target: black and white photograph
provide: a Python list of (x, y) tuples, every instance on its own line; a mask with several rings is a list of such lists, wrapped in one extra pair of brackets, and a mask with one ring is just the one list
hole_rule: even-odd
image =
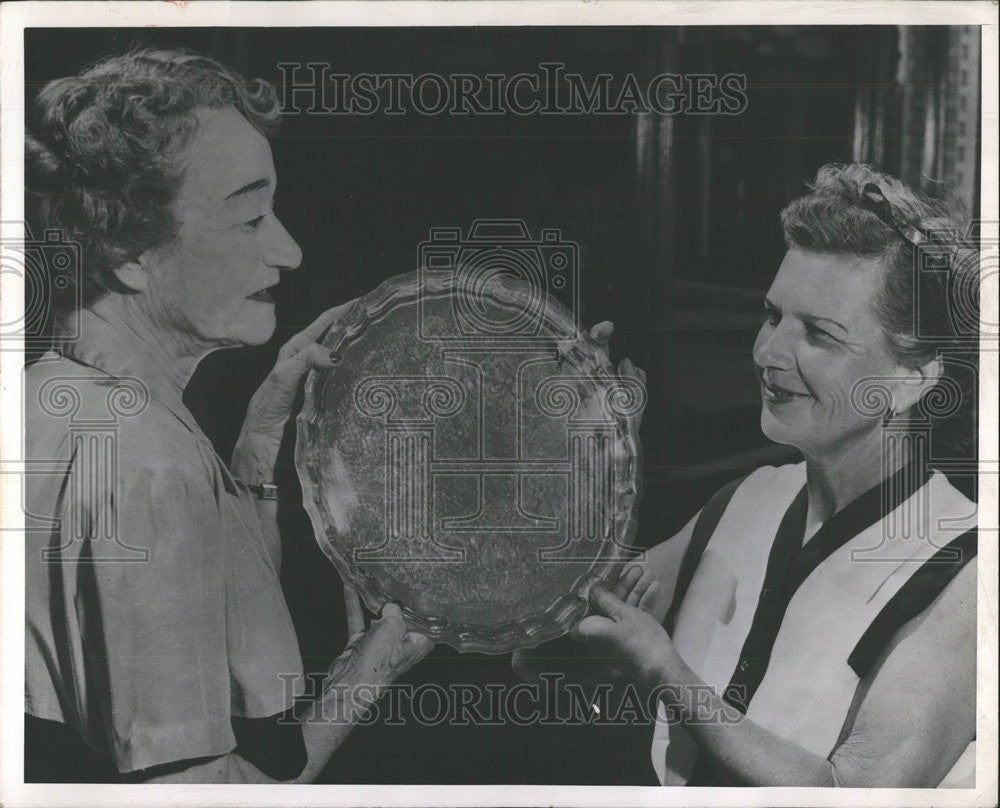
[(191, 3), (3, 3), (0, 379), (2, 397), (2, 804), (7, 805), (989, 805), (997, 803), (997, 195), (997, 5), (977, 2), (795, 3)]

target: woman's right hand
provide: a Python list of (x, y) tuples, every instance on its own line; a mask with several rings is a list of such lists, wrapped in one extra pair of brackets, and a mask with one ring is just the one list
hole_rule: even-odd
[(274, 481), (275, 467), (282, 443), (287, 437), (287, 427), (293, 417), (293, 406), (308, 371), (329, 369), (334, 366), (328, 350), (318, 342), (330, 327), (349, 313), (357, 301), (353, 300), (322, 312), (310, 325), (283, 344), (272, 369), (250, 400), (241, 430), (234, 448), (231, 468), (237, 477), (250, 484)]
[(329, 684), (364, 687), (364, 695), (370, 692), (372, 700), (377, 700), (383, 688), (391, 684), (427, 655), (433, 646), (429, 638), (417, 632), (409, 631), (400, 608), (396, 603), (388, 603), (383, 607), (381, 616), (365, 630), (363, 610), (357, 592), (345, 583), (344, 592), (349, 639), (345, 649), (331, 667), (327, 679)]
[(391, 602), (384, 606), (380, 617), (366, 629), (364, 614), (356, 591), (345, 583), (344, 592), (349, 638), (345, 649), (330, 667), (321, 693), (316, 696), (313, 712), (304, 715), (301, 723), (309, 760), (297, 782), (314, 782), (342, 742), (388, 687), (428, 653), (432, 647), (430, 639), (420, 633), (409, 631), (399, 606)]
[[(512, 669), (523, 680), (534, 683), (541, 683), (543, 674), (563, 675), (569, 681), (589, 685), (599, 681), (613, 679), (619, 672), (611, 666), (594, 659), (588, 648), (581, 643), (566, 635), (532, 648), (514, 650), (512, 658)], [(620, 599), (630, 605), (645, 609), (650, 604), (657, 589), (657, 582), (652, 573), (638, 564), (631, 564), (623, 571), (611, 590)]]
[(633, 564), (626, 567), (611, 591), (615, 596), (631, 606), (635, 606), (652, 614), (651, 607), (658, 589), (658, 582), (652, 571), (639, 564)]
[[(590, 329), (585, 338), (596, 347), (610, 359), (610, 341), (614, 331), (614, 324), (610, 321), (600, 321)], [(620, 377), (635, 381), (645, 392), (646, 386), (646, 373), (626, 357), (619, 362), (617, 370)], [(634, 430), (638, 431), (643, 416), (645, 405), (645, 395), (643, 395), (642, 406), (637, 413), (627, 418)]]

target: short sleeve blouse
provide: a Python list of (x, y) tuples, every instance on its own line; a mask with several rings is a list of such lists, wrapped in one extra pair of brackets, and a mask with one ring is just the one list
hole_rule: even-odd
[(230, 716), (263, 717), (286, 711), (302, 689), (301, 659), (291, 619), (263, 537), (251, 495), (229, 472), (179, 397), (156, 371), (130, 356), (129, 346), (101, 322), (93, 322), (67, 356), (49, 353), (27, 371), (25, 390), (27, 481), (26, 490), (26, 713), (73, 726), (92, 747), (109, 755), (122, 773), (179, 760), (226, 754), (235, 748)]

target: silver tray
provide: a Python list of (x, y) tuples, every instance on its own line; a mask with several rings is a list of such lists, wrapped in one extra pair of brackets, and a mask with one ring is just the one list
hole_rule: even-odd
[(469, 286), (450, 274), (424, 271), (391, 278), (361, 300), (323, 338), (338, 364), (332, 370), (308, 374), (298, 428), (296, 463), (306, 507), (322, 550), (376, 614), (388, 600), (400, 604), (411, 627), (459, 650), (499, 654), (560, 636), (585, 614), (588, 586), (607, 575), (630, 548), (635, 526), (634, 511), (640, 492), (641, 450), (632, 417), (645, 405), (645, 391), (636, 380), (619, 378), (605, 355), (577, 330), (572, 313), (538, 287), (500, 275)]

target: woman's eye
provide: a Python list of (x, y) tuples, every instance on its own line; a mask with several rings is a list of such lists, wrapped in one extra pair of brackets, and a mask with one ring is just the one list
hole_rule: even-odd
[(268, 204), (268, 211), (244, 223), (247, 228), (254, 230), (260, 227), (268, 216), (274, 214), (275, 205), (275, 201), (272, 197)]
[(780, 313), (773, 308), (767, 307), (764, 311), (764, 321), (772, 326), (777, 325), (780, 320)]
[(816, 326), (806, 324), (806, 333), (812, 338), (834, 342), (838, 341), (831, 334)]

